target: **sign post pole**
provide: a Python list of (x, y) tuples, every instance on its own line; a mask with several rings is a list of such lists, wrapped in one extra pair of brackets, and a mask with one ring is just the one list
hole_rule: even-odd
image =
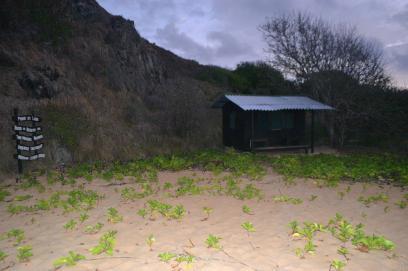
[[(23, 167), (22, 160), (20, 159), (18, 159), (18, 155), (22, 154), (21, 153), (21, 152), (17, 146), (20, 145), (20, 141), (16, 135), (16, 141), (17, 155), (18, 173), (20, 176), (23, 172)], [(18, 110), (19, 109), (15, 108), (13, 109), (14, 113), (13, 120), (14, 118), (14, 123), (17, 127), (18, 123)]]

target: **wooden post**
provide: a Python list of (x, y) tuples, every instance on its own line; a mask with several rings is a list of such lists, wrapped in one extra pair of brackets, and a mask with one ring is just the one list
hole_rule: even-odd
[(311, 114), (311, 126), (310, 143), (311, 153), (314, 153), (314, 112), (312, 109)]
[[(20, 143), (16, 135), (16, 142), (17, 156), (16, 156), (18, 168), (18, 173), (19, 175), (23, 173), (23, 169), (22, 160), (18, 159), (18, 155), (20, 154), (20, 150), (17, 147)], [(18, 123), (18, 108), (14, 108), (13, 111), (14, 115), (13, 117), (14, 123), (17, 127)], [(17, 131), (15, 131), (15, 135), (19, 134), (17, 132)]]

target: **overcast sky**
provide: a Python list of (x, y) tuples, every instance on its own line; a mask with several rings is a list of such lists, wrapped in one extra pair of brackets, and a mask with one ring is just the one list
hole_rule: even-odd
[(359, 32), (367, 38), (376, 40), (383, 46), (388, 70), (397, 85), (408, 87), (408, 0), (97, 0), (107, 11), (115, 15), (120, 15), (135, 22), (135, 27), (144, 38), (185, 58), (196, 60), (203, 64), (213, 64), (233, 69), (240, 61), (265, 60), (269, 57), (264, 51), (265, 45), (261, 34), (257, 29), (259, 25), (265, 22), (266, 18), (278, 14), (296, 11), (304, 11), (321, 17), (332, 22), (341, 22), (356, 26)]

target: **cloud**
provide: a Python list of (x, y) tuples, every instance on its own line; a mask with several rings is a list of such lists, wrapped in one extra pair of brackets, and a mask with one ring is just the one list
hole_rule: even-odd
[(198, 59), (205, 64), (209, 64), (216, 63), (220, 65), (225, 64), (226, 59), (234, 58), (243, 59), (247, 56), (253, 54), (252, 48), (246, 43), (236, 39), (236, 38), (228, 33), (217, 31), (211, 31), (206, 36), (207, 44), (205, 45), (198, 42), (179, 29), (174, 21), (169, 23), (162, 28), (157, 29), (156, 34), (156, 38), (159, 44), (161, 44), (167, 48), (172, 48), (177, 53), (187, 58)]
[(285, 13), (296, 11), (304, 11), (333, 23), (343, 23), (356, 26), (358, 32), (368, 39), (377, 41), (384, 46), (386, 61), (390, 71), (399, 78), (408, 77), (408, 73), (405, 68), (405, 60), (408, 53), (407, 48), (403, 46), (408, 40), (404, 39), (408, 36), (408, 5), (406, 0), (395, 0), (391, 1), (379, 0), (284, 0), (197, 0), (193, 1), (185, 0), (152, 0), (146, 1), (124, 0), (96, 0), (112, 14), (118, 14), (135, 21), (135, 25), (140, 34), (148, 40), (168, 49), (183, 57), (196, 60), (202, 63), (233, 67), (241, 61), (256, 60), (269, 58), (263, 50), (266, 46), (261, 34), (257, 29), (259, 25), (265, 22), (266, 18)]
[(402, 11), (397, 13), (392, 16), (392, 20), (393, 20), (398, 23), (402, 26), (408, 29), (408, 3), (406, 6), (405, 4), (405, 9)]

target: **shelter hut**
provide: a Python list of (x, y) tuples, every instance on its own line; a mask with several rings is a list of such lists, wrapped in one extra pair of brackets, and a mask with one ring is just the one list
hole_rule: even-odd
[[(324, 104), (304, 96), (265, 96), (231, 95), (224, 95), (216, 100), (212, 106), (214, 108), (222, 108), (223, 144), (227, 146), (242, 150), (257, 151), (292, 149), (304, 149), (306, 153), (310, 150), (313, 154), (314, 150), (314, 133), (315, 111), (328, 110), (335, 110), (331, 106)], [(306, 136), (306, 115), (310, 115), (310, 137)]]

